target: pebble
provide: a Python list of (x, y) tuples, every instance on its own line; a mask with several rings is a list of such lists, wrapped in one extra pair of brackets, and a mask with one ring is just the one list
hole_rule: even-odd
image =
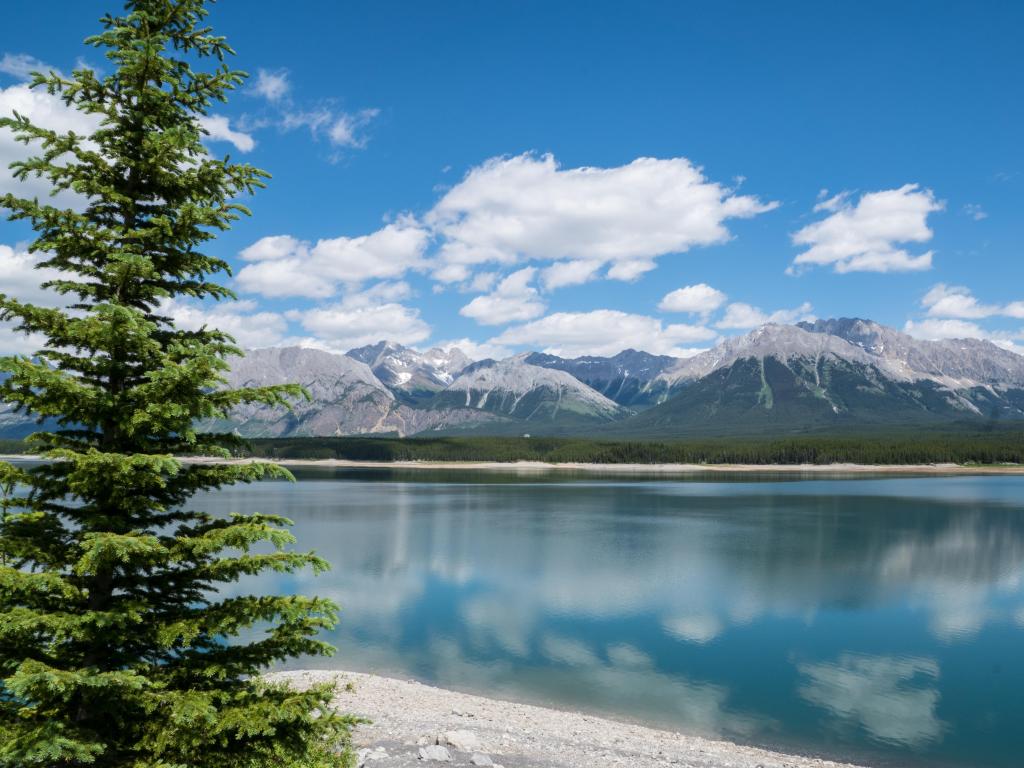
[(438, 744), (452, 746), (455, 750), (463, 752), (473, 752), (479, 749), (480, 745), (479, 739), (474, 732), (466, 730), (454, 730), (446, 732), (438, 738)]
[(419, 759), (424, 761), (451, 762), (452, 758), (447, 748), (440, 745), (431, 745), (429, 746), (421, 747), (418, 752)]
[(470, 763), (474, 766), (495, 766), (492, 760), (488, 755), (480, 753), (473, 753), (470, 758)]

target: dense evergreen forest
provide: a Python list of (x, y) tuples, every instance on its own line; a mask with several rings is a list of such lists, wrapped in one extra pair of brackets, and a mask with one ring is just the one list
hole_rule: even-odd
[(243, 454), (276, 459), (336, 459), (383, 461), (417, 460), (430, 461), (532, 461), (609, 463), (648, 463), (827, 464), (841, 462), (880, 464), (956, 463), (961, 464), (1024, 464), (1024, 430), (1007, 430), (986, 433), (831, 437), (810, 436), (775, 439), (713, 439), (686, 441), (604, 441), (599, 439), (471, 437), (409, 438), (365, 438), (361, 437), (257, 439), (248, 442)]
[[(339, 459), (361, 461), (523, 461), (656, 464), (660, 463), (811, 464), (852, 463), (893, 465), (939, 463), (976, 464), (1024, 464), (1024, 430), (1001, 430), (966, 434), (806, 436), (771, 439), (712, 439), (665, 441), (619, 441), (574, 438), (450, 437), (422, 438), (366, 437), (328, 437), (251, 439), (235, 450), (238, 456), (279, 459)], [(29, 452), (24, 441), (0, 440), (0, 454), (20, 454)]]

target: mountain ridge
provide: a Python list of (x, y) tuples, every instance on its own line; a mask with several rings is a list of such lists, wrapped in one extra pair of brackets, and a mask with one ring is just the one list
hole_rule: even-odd
[[(1024, 357), (980, 339), (923, 341), (866, 319), (838, 318), (790, 325), (768, 324), (686, 359), (628, 349), (610, 357), (588, 356), (564, 358), (542, 352), (524, 352), (499, 360), (474, 360), (456, 347), (421, 351), (386, 341), (354, 349), (343, 355), (300, 346), (251, 350), (229, 362), (228, 386), (255, 386), (293, 382), (303, 385), (312, 397), (287, 409), (253, 405), (238, 407), (227, 420), (202, 422), (200, 429), (228, 429), (248, 437), (358, 435), (498, 434), (593, 435), (670, 438), (700, 435), (784, 434), (881, 426), (1024, 420)], [(30, 419), (0, 403), (0, 437), (21, 436), (33, 430)]]

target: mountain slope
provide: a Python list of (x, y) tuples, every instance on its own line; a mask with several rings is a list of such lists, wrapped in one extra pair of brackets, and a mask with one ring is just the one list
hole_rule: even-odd
[(536, 431), (538, 427), (548, 432), (551, 427), (573, 427), (605, 423), (621, 418), (630, 412), (564, 371), (528, 364), (524, 354), (501, 361), (481, 361), (470, 366), (449, 386), (429, 403), (430, 409), (470, 408), (495, 414), (523, 423)]
[(639, 408), (654, 404), (665, 393), (663, 388), (649, 385), (661, 373), (679, 362), (678, 358), (628, 349), (612, 357), (586, 356), (570, 359), (542, 353), (532, 353), (525, 356), (524, 361), (529, 364), (565, 371), (587, 385), (620, 405)]
[(999, 347), (987, 340), (973, 339), (921, 340), (871, 321), (855, 318), (840, 318), (797, 324), (803, 330), (841, 338), (912, 377), (929, 379), (953, 388), (966, 388), (989, 385), (1005, 388), (1024, 387), (1024, 357)]
[(829, 321), (816, 325), (786, 326), (768, 325), (742, 337), (727, 340), (714, 349), (684, 361), (659, 377), (674, 395), (661, 404), (615, 427), (619, 433), (682, 437), (689, 434), (756, 434), (943, 424), (1024, 419), (1024, 390), (1019, 386), (1018, 367), (1024, 365), (1024, 359), (984, 341), (924, 342), (866, 321)]
[(351, 350), (346, 355), (367, 365), (378, 379), (382, 383), (402, 400), (416, 402), (429, 397), (448, 386), (464, 368), (472, 362), (462, 351), (456, 348), (445, 350), (434, 348), (422, 353), (395, 343), (383, 341)]
[(207, 429), (230, 429), (250, 437), (347, 435), (352, 434), (413, 434), (418, 432), (455, 427), (467, 422), (477, 423), (496, 420), (491, 414), (465, 409), (452, 409), (447, 412), (418, 410), (402, 404), (365, 364), (350, 357), (307, 348), (290, 347), (246, 351), (245, 357), (232, 359), (228, 382), (233, 387), (299, 383), (310, 393), (310, 401), (297, 400), (291, 410), (255, 405), (240, 406), (227, 422), (204, 424)]

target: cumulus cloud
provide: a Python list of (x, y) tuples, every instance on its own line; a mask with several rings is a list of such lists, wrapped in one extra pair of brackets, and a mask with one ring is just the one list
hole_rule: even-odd
[(291, 87), (288, 72), (284, 70), (272, 71), (260, 68), (258, 71), (256, 80), (252, 87), (253, 92), (271, 102), (279, 102), (289, 94)]
[(465, 280), (472, 268), (485, 263), (512, 264), (528, 261), (583, 262), (564, 266), (555, 265), (542, 278), (552, 287), (590, 280), (600, 267), (608, 266), (606, 277), (628, 281), (653, 268), (657, 257), (729, 240), (731, 234), (724, 224), (728, 219), (752, 217), (777, 207), (709, 180), (685, 158), (640, 158), (622, 167), (561, 169), (553, 156), (524, 155), (494, 158), (471, 170), (463, 180), (450, 189), (426, 216), (426, 222), (442, 239), (435, 279), (450, 282)]
[(937, 283), (922, 297), (921, 304), (927, 311), (928, 317), (937, 317), (971, 319), (978, 319), (996, 316), (1004, 316), (1016, 318), (1024, 318), (1024, 301), (1017, 301), (1002, 305), (981, 303), (966, 286), (952, 286), (942, 283)]
[(488, 343), (509, 347), (527, 347), (570, 358), (585, 355), (613, 355), (627, 348), (641, 349), (653, 353), (687, 357), (704, 349), (691, 346), (716, 339), (717, 334), (707, 327), (687, 324), (664, 324), (656, 318), (613, 310), (602, 309), (588, 312), (566, 312), (554, 313), (535, 321), (509, 328)]
[[(64, 132), (72, 131), (80, 135), (89, 135), (99, 126), (99, 118), (94, 115), (87, 115), (65, 105), (60, 98), (39, 89), (32, 89), (22, 83), (0, 90), (0, 115), (9, 116), (15, 112), (27, 117), (35, 124), (48, 129)], [(26, 197), (48, 198), (51, 188), (46, 180), (32, 177), (22, 182), (17, 181), (10, 172), (9, 165), (13, 162), (26, 159), (38, 153), (39, 149), (35, 143), (28, 146), (16, 141), (9, 129), (1, 128), (0, 133), (0, 194), (11, 193)], [(63, 192), (55, 198), (56, 204), (70, 206), (82, 200), (73, 192)]]
[(44, 259), (43, 255), (30, 253), (26, 250), (0, 244), (0, 292), (21, 301), (44, 306), (64, 306), (63, 297), (59, 294), (42, 288), (42, 283), (55, 279), (60, 275), (60, 271), (36, 266)]
[(473, 361), (487, 359), (503, 359), (514, 354), (510, 348), (486, 342), (477, 342), (464, 337), (460, 339), (446, 340), (431, 345), (446, 351), (457, 349)]
[(836, 272), (868, 271), (881, 272), (926, 270), (931, 268), (933, 251), (912, 255), (901, 245), (908, 243), (926, 243), (934, 235), (927, 223), (928, 214), (944, 209), (944, 203), (936, 199), (932, 191), (909, 183), (900, 188), (866, 193), (854, 204), (849, 193), (842, 193), (818, 203), (814, 212), (829, 212), (830, 216), (806, 226), (792, 235), (793, 244), (808, 247), (795, 258), (789, 272), (797, 272), (802, 268), (831, 265)]
[(0, 72), (7, 74), (22, 80), (28, 80), (32, 72), (41, 72), (46, 73), (54, 69), (49, 65), (35, 57), (22, 53), (8, 53), (0, 57)]
[(682, 312), (700, 315), (705, 318), (724, 304), (727, 298), (726, 294), (704, 283), (700, 283), (682, 287), (671, 292), (664, 296), (658, 306), (660, 310), (668, 312)]
[(496, 325), (533, 319), (542, 315), (546, 307), (535, 288), (531, 285), (537, 272), (536, 268), (528, 267), (514, 272), (499, 282), (493, 292), (476, 298), (460, 309), (461, 315), (475, 319), (479, 323), (485, 325)]
[(718, 329), (743, 330), (758, 327), (767, 323), (790, 324), (802, 321), (811, 321), (815, 319), (812, 306), (808, 301), (795, 308), (777, 310), (771, 313), (767, 313), (757, 307), (741, 302), (736, 302), (728, 305), (721, 319), (715, 325)]
[(580, 259), (578, 260), (559, 261), (542, 270), (541, 277), (544, 287), (548, 290), (553, 290), (562, 287), (581, 284), (592, 281), (603, 266), (603, 262), (592, 260)]
[(248, 152), (254, 149), (256, 142), (250, 134), (231, 128), (229, 118), (221, 115), (205, 115), (198, 118), (199, 125), (211, 141), (225, 141), (231, 143), (241, 152)]
[(369, 235), (321, 239), (314, 244), (286, 235), (265, 237), (240, 252), (241, 258), (249, 263), (238, 272), (236, 279), (240, 289), (270, 297), (296, 296), (314, 298), (324, 298), (334, 295), (341, 283), (352, 287), (369, 280), (401, 278), (408, 270), (424, 268), (423, 256), (429, 235), (410, 218), (403, 218)]
[(315, 340), (306, 340), (309, 345), (340, 352), (386, 340), (406, 345), (415, 345), (427, 339), (431, 332), (430, 326), (421, 319), (417, 310), (395, 302), (378, 303), (356, 299), (302, 311), (296, 309), (285, 314), (289, 319), (299, 322), (303, 328), (316, 336)]
[(1024, 354), (1024, 345), (1019, 344), (1024, 338), (1024, 328), (1015, 331), (986, 329), (974, 322), (957, 318), (928, 318), (918, 321), (908, 320), (903, 329), (908, 335), (927, 340), (960, 339), (969, 338), (987, 340), (998, 346), (1018, 354)]
[(245, 348), (258, 348), (276, 346), (285, 340), (288, 327), (286, 319), (278, 313), (260, 310), (254, 301), (238, 301), (209, 304), (200, 304), (179, 300), (168, 300), (161, 304), (159, 311), (172, 319), (176, 327), (186, 330), (195, 331), (205, 327), (222, 331), (231, 335), (239, 345)]

